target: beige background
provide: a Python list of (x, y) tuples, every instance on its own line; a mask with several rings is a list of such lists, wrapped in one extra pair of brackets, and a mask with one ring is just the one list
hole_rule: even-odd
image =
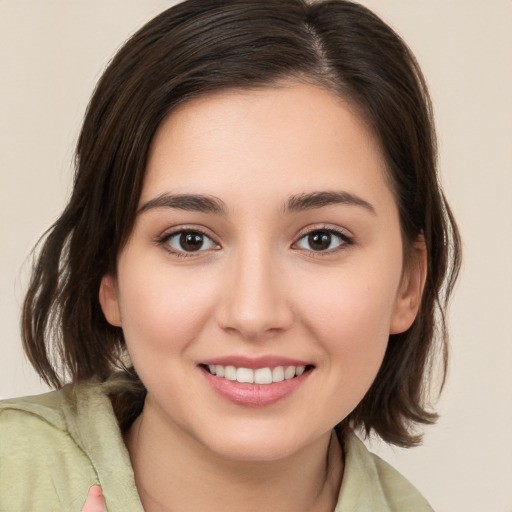
[[(512, 89), (512, 0), (431, 0), (427, 2), (408, 0), (363, 0), (364, 4), (376, 10), (402, 34), (416, 53), (430, 84), (438, 122), (442, 179), (461, 228), (465, 244), (465, 264), (451, 312), (453, 350), (449, 380), (440, 406), (442, 421), (428, 430), (423, 447), (407, 451), (372, 445), (421, 489), (438, 512), (512, 512)], [(0, 358), (0, 398), (45, 391), (21, 354), (17, 321), (29, 264), (27, 257), (34, 242), (58, 215), (70, 190), (73, 148), (87, 100), (106, 62), (127, 36), (148, 19), (173, 3), (159, 0), (0, 0), (0, 237), (2, 352)]]

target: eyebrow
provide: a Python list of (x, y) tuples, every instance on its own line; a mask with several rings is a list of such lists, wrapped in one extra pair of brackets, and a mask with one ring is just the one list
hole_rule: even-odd
[(141, 206), (137, 213), (139, 215), (149, 210), (157, 208), (171, 208), (205, 213), (226, 214), (227, 208), (224, 202), (215, 197), (206, 195), (190, 194), (166, 194), (164, 193), (148, 201)]
[(376, 215), (375, 208), (369, 202), (354, 194), (343, 191), (320, 191), (316, 192), (294, 195), (289, 198), (284, 208), (284, 212), (295, 212), (305, 210), (315, 209), (333, 205), (348, 205), (361, 207)]
[[(161, 208), (171, 208), (204, 213), (227, 214), (227, 208), (225, 203), (217, 197), (199, 194), (170, 194), (164, 193), (144, 203), (139, 209), (137, 213), (139, 215), (152, 209)], [(284, 206), (283, 213), (291, 213), (301, 211), (321, 208), (333, 205), (349, 205), (361, 207), (376, 215), (374, 207), (367, 201), (354, 194), (342, 191), (317, 191), (317, 192), (298, 194), (289, 197)]]

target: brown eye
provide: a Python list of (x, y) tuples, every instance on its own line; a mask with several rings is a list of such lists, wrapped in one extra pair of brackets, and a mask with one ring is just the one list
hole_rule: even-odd
[(200, 250), (202, 247), (204, 242), (204, 238), (202, 234), (196, 233), (183, 233), (180, 235), (179, 242), (180, 246), (183, 250), (192, 252)]
[(332, 234), (325, 232), (316, 232), (311, 234), (307, 236), (309, 246), (312, 250), (321, 251), (327, 250), (330, 247), (332, 239)]
[(351, 240), (344, 234), (336, 231), (323, 229), (324, 230), (316, 230), (306, 234), (296, 243), (297, 247), (310, 251), (319, 252), (326, 252), (334, 250), (345, 244), (350, 244)]
[(192, 231), (181, 231), (173, 233), (165, 237), (161, 242), (169, 247), (172, 252), (177, 253), (190, 253), (204, 251), (217, 248), (219, 247), (205, 234), (197, 231)]

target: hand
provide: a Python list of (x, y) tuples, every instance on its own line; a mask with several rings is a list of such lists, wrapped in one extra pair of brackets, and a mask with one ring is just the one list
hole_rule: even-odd
[(95, 485), (90, 488), (86, 501), (82, 510), (82, 512), (107, 512), (107, 511), (101, 489), (100, 487)]

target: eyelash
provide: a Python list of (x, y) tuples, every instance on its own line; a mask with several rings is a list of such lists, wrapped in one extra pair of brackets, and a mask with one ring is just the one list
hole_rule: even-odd
[(317, 234), (325, 234), (331, 237), (335, 237), (339, 239), (339, 244), (335, 247), (331, 249), (323, 250), (304, 249), (314, 256), (319, 257), (330, 255), (346, 248), (354, 243), (354, 239), (341, 230), (328, 227), (318, 227), (310, 230), (302, 234), (298, 240), (292, 246), (296, 246), (303, 240), (307, 240), (308, 237)]
[(169, 241), (175, 237), (186, 235), (199, 235), (205, 240), (209, 240), (216, 250), (219, 246), (209, 235), (199, 229), (188, 229), (180, 228), (180, 229), (163, 235), (155, 240), (156, 244), (162, 247), (166, 251), (174, 256), (186, 258), (195, 256), (199, 253), (205, 252), (205, 249), (201, 248), (195, 251), (176, 250), (170, 246)]
[[(163, 235), (155, 240), (156, 244), (160, 246), (166, 251), (174, 256), (187, 258), (196, 256), (199, 253), (205, 252), (212, 249), (217, 250), (220, 246), (206, 233), (198, 229), (188, 229), (180, 228), (180, 229)], [(328, 227), (320, 227), (308, 231), (302, 234), (297, 241), (291, 247), (296, 248), (300, 242), (315, 234), (324, 234), (333, 237), (339, 238), (339, 243), (335, 248), (324, 250), (318, 250), (303, 248), (302, 249), (317, 257), (321, 257), (324, 255), (330, 255), (354, 243), (354, 239), (342, 231)], [(193, 251), (179, 250), (170, 247), (169, 241), (175, 237), (184, 235), (199, 235), (203, 240), (202, 246), (205, 240), (208, 240), (211, 245), (216, 246), (205, 249), (201, 247), (197, 250)], [(181, 239), (178, 243), (181, 245)], [(332, 239), (328, 242), (332, 243)]]

